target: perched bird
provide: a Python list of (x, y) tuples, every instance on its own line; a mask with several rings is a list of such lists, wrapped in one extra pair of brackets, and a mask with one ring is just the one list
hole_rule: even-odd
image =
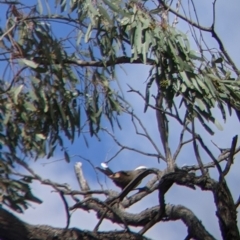
[[(101, 163), (101, 166), (102, 168), (97, 167), (97, 169), (104, 173), (107, 176), (114, 182), (116, 186), (120, 187), (122, 190), (134, 179), (141, 173), (147, 169), (145, 166), (140, 166), (133, 170), (126, 171), (122, 171), (114, 172), (108, 167), (106, 163)], [(141, 183), (141, 181), (135, 186), (135, 187)]]

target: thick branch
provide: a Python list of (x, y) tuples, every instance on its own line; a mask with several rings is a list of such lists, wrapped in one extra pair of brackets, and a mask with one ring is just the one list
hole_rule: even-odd
[(224, 180), (217, 184), (213, 191), (214, 195), (214, 199), (216, 204), (217, 209), (216, 214), (219, 220), (219, 223), (223, 239), (226, 240), (239, 240), (240, 238), (239, 232), (237, 224), (237, 214), (234, 202), (230, 191), (227, 185), (225, 180), (223, 179)]
[(181, 219), (183, 222), (188, 228), (188, 233), (191, 238), (196, 239), (203, 240), (201, 239), (207, 240), (211, 240), (216, 239), (209, 233), (208, 233), (204, 227), (201, 222), (194, 214), (190, 209), (185, 208), (185, 207), (180, 205), (176, 206), (172, 205), (167, 205), (165, 209), (165, 213), (168, 219), (171, 220), (176, 220)]
[[(77, 65), (81, 67), (85, 67), (89, 66), (94, 67), (106, 67), (115, 65), (120, 64), (133, 64), (131, 63), (138, 64), (143, 64), (143, 62), (141, 58), (131, 61), (131, 58), (123, 56), (120, 57), (116, 58), (115, 61), (111, 60), (105, 61), (107, 62), (99, 61), (87, 61), (76, 59), (75, 60), (71, 59), (64, 59), (61, 63), (65, 64), (72, 64)], [(51, 64), (48, 59), (45, 59), (36, 57), (34, 60), (36, 63), (43, 64)], [(155, 63), (155, 61), (151, 59), (147, 59), (146, 63), (149, 65), (154, 65)], [(55, 64), (60, 64), (60, 63), (57, 59), (55, 60)]]
[[(196, 217), (192, 211), (183, 206), (179, 205), (176, 206), (167, 204), (165, 207), (165, 220), (170, 221), (182, 220), (185, 225), (187, 226), (189, 234), (196, 239), (203, 239), (210, 240), (215, 239), (206, 230), (199, 219)], [(154, 218), (159, 212), (161, 208), (158, 206), (154, 206), (156, 207), (149, 208), (137, 214), (128, 213), (124, 211), (122, 212), (122, 216), (127, 224), (133, 226), (144, 226), (148, 223), (150, 219)], [(104, 209), (102, 209), (102, 205), (97, 206), (96, 201), (93, 206), (92, 204), (89, 199), (88, 201), (91, 205), (88, 205), (89, 209), (93, 209), (98, 210), (98, 218), (104, 213)], [(109, 212), (104, 216), (113, 222), (120, 223), (122, 221), (115, 219), (113, 212)]]
[(143, 240), (149, 239), (136, 233), (120, 231), (100, 232), (94, 233), (90, 231), (83, 231), (76, 228), (68, 229), (67, 230), (44, 225), (36, 225), (36, 226), (25, 223), (20, 220), (12, 214), (4, 209), (0, 207), (0, 238), (6, 240), (17, 240), (15, 239), (28, 240), (32, 239), (45, 240), (56, 239), (61, 240), (72, 239), (79, 240), (110, 239), (117, 239), (122, 240), (120, 239)]

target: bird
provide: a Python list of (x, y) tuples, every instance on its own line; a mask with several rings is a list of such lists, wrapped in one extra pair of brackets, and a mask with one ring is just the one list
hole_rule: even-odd
[[(101, 166), (102, 168), (97, 167), (97, 169), (103, 173), (112, 180), (115, 184), (117, 186), (123, 190), (127, 185), (141, 173), (147, 169), (148, 168), (144, 166), (140, 166), (133, 170), (121, 171), (114, 172), (110, 169), (106, 163), (101, 163)], [(135, 186), (135, 187), (139, 185), (141, 182), (140, 180)]]

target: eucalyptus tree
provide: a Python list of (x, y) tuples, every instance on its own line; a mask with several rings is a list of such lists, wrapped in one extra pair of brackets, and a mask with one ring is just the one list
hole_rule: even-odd
[[(148, 239), (144, 235), (153, 225), (166, 221), (182, 220), (188, 229), (187, 239), (214, 239), (213, 235), (209, 232), (193, 212), (185, 206), (165, 204), (165, 195), (174, 183), (191, 188), (199, 187), (213, 194), (222, 239), (240, 239), (237, 224), (237, 209), (239, 201), (235, 202), (229, 189), (225, 178), (234, 163), (234, 157), (238, 153), (237, 136), (233, 136), (231, 145), (220, 149), (219, 156), (212, 152), (195, 125), (199, 125), (209, 134), (213, 136), (215, 129), (222, 130), (221, 121), (227, 121), (227, 116), (231, 116), (234, 110), (239, 117), (240, 99), (239, 90), (240, 86), (239, 75), (240, 71), (228, 52), (216, 30), (217, 0), (212, 3), (212, 24), (208, 27), (201, 25), (196, 7), (199, 3), (190, 0), (187, 4), (177, 1), (138, 1), (104, 0), (100, 1), (82, 0), (65, 0), (29, 2), (4, 0), (0, 2), (6, 17), (2, 17), (0, 54), (2, 65), (1, 69), (0, 102), (1, 184), (0, 239), (50, 239), (54, 237), (58, 239)], [(107, 133), (120, 148), (118, 154), (123, 150), (131, 150), (144, 154), (140, 149), (133, 149), (119, 142), (112, 131), (103, 127), (102, 123), (107, 121), (115, 132), (122, 128), (120, 115), (130, 115), (137, 133), (139, 126), (143, 133), (139, 134), (148, 139), (156, 151), (152, 154), (146, 154), (165, 163), (165, 170), (153, 168), (144, 171), (132, 181), (119, 193), (107, 190), (90, 189), (81, 169), (81, 164), (76, 165), (76, 171), (82, 191), (73, 191), (66, 185), (41, 178), (30, 168), (28, 159), (35, 160), (54, 157), (57, 151), (61, 151), (66, 161), (70, 162), (71, 158), (66, 146), (70, 142), (74, 144), (79, 137), (86, 138), (87, 135), (99, 139), (102, 132)], [(8, 211), (24, 212), (31, 201), (41, 203), (40, 199), (31, 192), (31, 183), (33, 179), (50, 186), (61, 195), (67, 215), (67, 228), (59, 229), (48, 226), (34, 226), (23, 222)], [(161, 143), (154, 142), (129, 102), (123, 96), (116, 84), (122, 81), (118, 77), (118, 66), (132, 65), (133, 71), (136, 64), (149, 66), (149, 71), (144, 94), (132, 86), (129, 78), (129, 92), (139, 95), (139, 101), (145, 114), (151, 111), (156, 112), (156, 120)], [(70, 210), (79, 209), (96, 211), (98, 223), (92, 232), (69, 228)], [(126, 209), (155, 191), (159, 191), (159, 204), (136, 214), (128, 213)], [(178, 167), (177, 161), (183, 145), (191, 145), (195, 155), (190, 166)], [(169, 132), (175, 123), (180, 125), (179, 143), (175, 153), (170, 145)], [(111, 230), (104, 232), (97, 230), (104, 219), (123, 225), (124, 231)], [(125, 199), (135, 185), (149, 174), (155, 175), (147, 184), (146, 189), (138, 192)], [(208, 168), (216, 168), (218, 172), (218, 179), (213, 179)], [(190, 34), (186, 34), (182, 31), (180, 22), (189, 27)], [(205, 151), (208, 157), (208, 163), (202, 160), (200, 151)], [(28, 171), (26, 175), (15, 170), (16, 165)], [(69, 206), (67, 199), (70, 195), (76, 202), (73, 206)], [(95, 198), (91, 194), (104, 194), (107, 199)], [(129, 227), (142, 227), (139, 232), (130, 231)], [(213, 48), (207, 41), (211, 37), (215, 42)], [(80, 201), (79, 195), (85, 196)]]

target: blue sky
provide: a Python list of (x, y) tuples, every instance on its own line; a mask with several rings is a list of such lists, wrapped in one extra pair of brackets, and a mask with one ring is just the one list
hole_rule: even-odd
[[(75, 162), (79, 161), (83, 162), (83, 169), (87, 180), (89, 181), (91, 189), (100, 189), (95, 172), (90, 164), (77, 156), (80, 155), (90, 160), (95, 166), (99, 166), (101, 162), (105, 161), (111, 158), (119, 149), (109, 136), (103, 133), (100, 142), (95, 138), (89, 138), (89, 148), (87, 148), (82, 138), (77, 139), (73, 145), (69, 145), (69, 152), (70, 156), (74, 156), (69, 164), (64, 161), (53, 162), (63, 158), (63, 153), (59, 152), (53, 158), (48, 160), (42, 159), (36, 162), (31, 162), (31, 167), (40, 175), (44, 178), (69, 184), (74, 189), (79, 189), (77, 181), (75, 177), (74, 168)], [(210, 192), (202, 192), (198, 189), (195, 191), (179, 186), (173, 186), (166, 196), (166, 202), (173, 204), (181, 204), (190, 208), (202, 221), (210, 232), (218, 239), (220, 239), (219, 229), (215, 215), (215, 208), (213, 204), (213, 198)], [(141, 119), (150, 134), (156, 143), (160, 143), (160, 139), (157, 131), (157, 125), (155, 121), (155, 113), (150, 110), (145, 114), (143, 114), (144, 104), (136, 94), (127, 92), (129, 89), (126, 84), (130, 85), (144, 94), (146, 81), (148, 74), (148, 67), (127, 65), (123, 67), (125, 71), (118, 69), (118, 78), (125, 96), (133, 107), (135, 112)], [(34, 193), (45, 202), (40, 205), (34, 205), (23, 214), (19, 216), (24, 220), (30, 223), (37, 224), (47, 224), (59, 227), (64, 227), (66, 223), (65, 212), (60, 198), (56, 193), (51, 192), (51, 188), (35, 183), (32, 188)], [(239, 58), (240, 50), (239, 46), (240, 38), (240, 33), (237, 27), (240, 21), (239, 8), (240, 10), (240, 2), (237, 0), (232, 0), (230, 4), (223, 0), (217, 0), (216, 28), (225, 45), (227, 50), (237, 65), (240, 67), (240, 62)], [(166, 168), (163, 162), (158, 163), (155, 158), (147, 157), (131, 151), (126, 151), (121, 152), (109, 165), (115, 170), (122, 169), (131, 169), (143, 164), (148, 167), (157, 167), (161, 169)], [(129, 116), (120, 116), (121, 124), (124, 130), (120, 131), (116, 128), (115, 134), (119, 140), (125, 145), (134, 147), (143, 151), (154, 152), (153, 147), (144, 139), (136, 135)], [(161, 235), (162, 239), (172, 240), (183, 239), (187, 234), (187, 230), (181, 221), (176, 222), (162, 223), (156, 225), (145, 235), (157, 239)], [(205, 135), (210, 148), (216, 151), (216, 149), (211, 142), (212, 139), (218, 146), (227, 147), (231, 144), (231, 140), (233, 136), (239, 133), (239, 123), (234, 113), (233, 116), (228, 118), (227, 125), (220, 121), (224, 128), (224, 131), (219, 131), (215, 128), (216, 132), (215, 136)], [(72, 215), (71, 226), (83, 229), (93, 229), (97, 222), (95, 216), (92, 212), (88, 213), (78, 210)], [(197, 8), (201, 24), (205, 26), (210, 26), (212, 18), (211, 1), (206, 0), (202, 1), (197, 1)], [(234, 165), (231, 172), (227, 178), (235, 200), (239, 197), (238, 186), (240, 182), (239, 174), (238, 170), (240, 166), (239, 157), (236, 157)], [(181, 166), (185, 164), (196, 164), (194, 154), (191, 147), (186, 147), (179, 156), (177, 164)], [(146, 208), (158, 204), (157, 194), (153, 194), (131, 208), (130, 211), (137, 212)], [(172, 122), (170, 133), (170, 141), (173, 152), (176, 148), (178, 141), (179, 125)], [(103, 184), (107, 183), (106, 187), (116, 189), (114, 185), (101, 174), (98, 175)], [(104, 221), (100, 229), (103, 230), (119, 228), (118, 225), (111, 226), (110, 222)], [(67, 28), (63, 31), (58, 24), (51, 25), (59, 35), (63, 35)], [(190, 36), (191, 36), (186, 25), (180, 22), (177, 27)], [(212, 46), (216, 46), (209, 33), (203, 35)], [(1, 16), (5, 16), (4, 5), (0, 9)], [(104, 121), (103, 126), (111, 130), (108, 123)], [(212, 171), (213, 176), (217, 177), (216, 171)], [(200, 153), (206, 157), (206, 162), (208, 162), (207, 156), (202, 152)], [(1, 19), (0, 25), (4, 24), (4, 19)], [(3, 66), (0, 66), (0, 74), (3, 70)], [(191, 43), (194, 48), (194, 42)], [(50, 163), (45, 165), (42, 163)]]

